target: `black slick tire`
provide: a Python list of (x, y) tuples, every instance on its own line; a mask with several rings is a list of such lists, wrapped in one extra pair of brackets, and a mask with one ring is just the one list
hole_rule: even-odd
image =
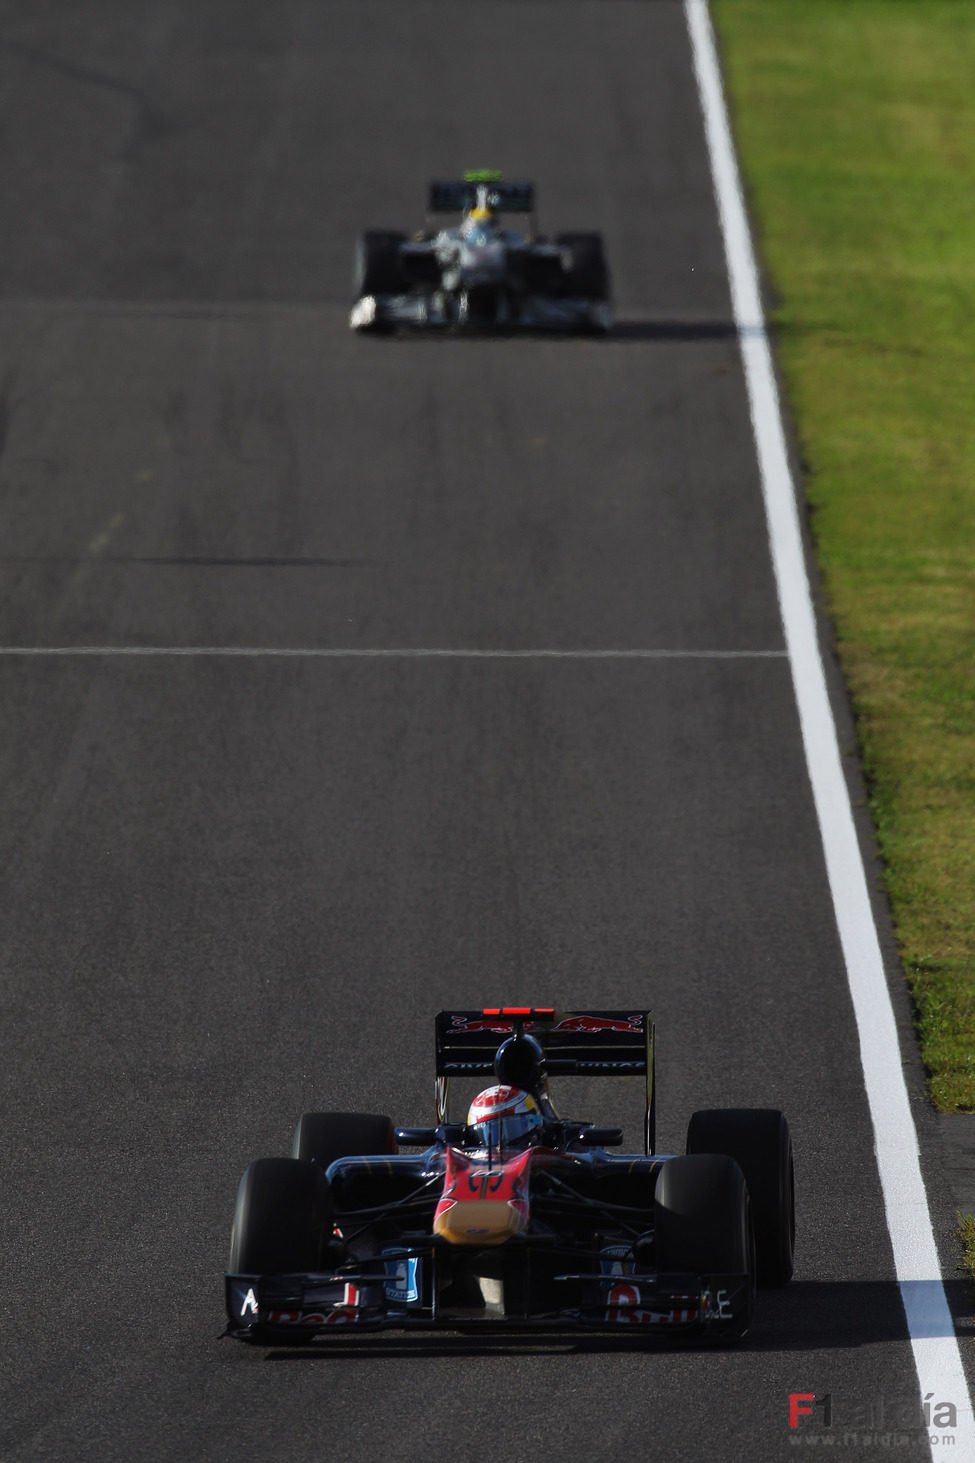
[(356, 241), (353, 286), (355, 298), (395, 295), (403, 292), (405, 285), (399, 261), (399, 247), (405, 240), (405, 233), (386, 230), (370, 230), (361, 234)]
[(292, 1150), (292, 1159), (316, 1163), (323, 1170), (338, 1158), (397, 1153), (397, 1148), (392, 1121), (387, 1115), (338, 1112), (305, 1112), (296, 1126)]
[(744, 1275), (745, 1281), (726, 1320), (713, 1320), (709, 1334), (718, 1339), (736, 1340), (746, 1332), (752, 1320), (755, 1288), (755, 1255), (748, 1193), (743, 1173), (734, 1160), (722, 1155), (709, 1154), (675, 1157), (665, 1162), (657, 1179), (654, 1197), (654, 1246), (656, 1267), (660, 1273), (684, 1273), (698, 1276), (721, 1275)]
[(784, 1286), (793, 1275), (795, 1232), (794, 1160), (790, 1129), (784, 1114), (776, 1109), (719, 1109), (694, 1112), (688, 1125), (687, 1154), (722, 1154), (732, 1157), (743, 1171), (750, 1196), (757, 1251), (758, 1284), (771, 1288)]
[(315, 1271), (319, 1265), (324, 1239), (331, 1229), (331, 1204), (327, 1180), (317, 1167), (287, 1158), (259, 1158), (246, 1169), (239, 1186), (231, 1237), (228, 1267), (229, 1273), (272, 1275)]
[(600, 233), (563, 233), (556, 236), (556, 242), (563, 251), (564, 268), (562, 292), (566, 297), (582, 298), (597, 302), (609, 301), (610, 296), (610, 278), (603, 239)]

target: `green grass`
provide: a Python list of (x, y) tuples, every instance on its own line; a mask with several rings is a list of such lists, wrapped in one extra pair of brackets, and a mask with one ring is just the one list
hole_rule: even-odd
[(801, 443), (811, 521), (842, 664), (856, 710), (861, 748), (898, 943), (916, 1005), (918, 1029), (934, 1102), (942, 1110), (975, 1110), (975, 4), (970, 0), (712, 0), (736, 135), (773, 300), (777, 356)]
[(963, 1246), (965, 1267), (971, 1276), (975, 1276), (975, 1218), (968, 1216), (960, 1216), (959, 1231)]

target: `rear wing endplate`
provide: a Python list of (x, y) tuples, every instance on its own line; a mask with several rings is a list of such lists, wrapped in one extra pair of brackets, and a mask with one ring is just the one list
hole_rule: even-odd
[(436, 1018), (437, 1121), (445, 1122), (449, 1078), (493, 1076), (496, 1051), (506, 1038), (523, 1029), (542, 1046), (548, 1075), (611, 1076), (645, 1075), (647, 1098), (646, 1119), (647, 1153), (654, 1151), (654, 1025), (652, 1012), (623, 1010), (558, 1011), (553, 1008), (502, 1007), (459, 1011), (440, 1011)]

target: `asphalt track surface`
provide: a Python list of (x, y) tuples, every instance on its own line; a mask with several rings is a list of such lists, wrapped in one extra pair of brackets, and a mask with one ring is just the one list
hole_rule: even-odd
[[(0, 213), (0, 650), (98, 648), (97, 655), (0, 655), (3, 1354), (0, 1455), (6, 1460), (426, 1459), (772, 1459), (792, 1455), (788, 1393), (832, 1394), (834, 1421), (875, 1437), (909, 1420), (918, 1395), (883, 1215), (851, 1012), (798, 735), (683, 14), (677, 0), (479, 3), (426, 0), (0, 4), (0, 108), (6, 141)], [(432, 1107), (432, 1016), (439, 1007), (509, 1000), (655, 1008), (659, 1032), (660, 1148), (679, 1152), (691, 1110), (714, 1104), (781, 1105), (792, 1121), (799, 1169), (799, 1255), (793, 1286), (763, 1297), (751, 1337), (731, 1352), (620, 1343), (381, 1338), (320, 1357), (252, 1351), (221, 1339), (221, 1282), (236, 1180), (252, 1157), (287, 1152), (295, 1116), (309, 1106), (389, 1111), (398, 1122), (427, 1121)], [(346, 331), (352, 239), (362, 226), (415, 226), (428, 178), (486, 164), (538, 181), (545, 228), (602, 228), (614, 270), (619, 326), (610, 340), (359, 340)], [(951, 1215), (901, 992), (894, 990), (950, 1296), (961, 1311)], [(609, 1121), (617, 1094), (578, 1088), (570, 1108)], [(895, 1455), (930, 1456), (920, 1436)], [(621, 1083), (636, 1134), (638, 1098)]]

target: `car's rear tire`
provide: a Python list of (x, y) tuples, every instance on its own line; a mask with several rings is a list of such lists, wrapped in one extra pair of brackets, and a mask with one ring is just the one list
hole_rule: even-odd
[(338, 1158), (397, 1153), (397, 1146), (392, 1121), (387, 1115), (338, 1112), (305, 1112), (296, 1126), (292, 1150), (293, 1159), (315, 1162), (323, 1170)]
[(744, 1173), (750, 1196), (756, 1240), (758, 1281), (764, 1287), (782, 1287), (793, 1275), (795, 1231), (794, 1164), (792, 1142), (788, 1123), (783, 1113), (775, 1109), (729, 1109), (725, 1110), (701, 1110), (692, 1115), (688, 1128), (686, 1149), (688, 1154), (716, 1153), (733, 1157)]
[(322, 1171), (314, 1166), (287, 1158), (259, 1158), (246, 1169), (239, 1186), (231, 1235), (228, 1271), (234, 1274), (272, 1274), (314, 1272), (319, 1266), (324, 1240), (331, 1232), (331, 1202), (328, 1183)]
[(399, 250), (406, 237), (404, 233), (386, 230), (370, 230), (361, 234), (356, 241), (353, 286), (355, 299), (371, 296), (395, 295), (403, 292), (405, 284), (399, 261)]
[(564, 269), (562, 291), (565, 296), (603, 302), (610, 299), (610, 277), (602, 235), (598, 233), (563, 233), (556, 236), (556, 242), (563, 251)]
[(728, 1318), (712, 1321), (712, 1335), (736, 1339), (745, 1333), (752, 1320), (755, 1285), (755, 1251), (747, 1187), (741, 1170), (734, 1160), (722, 1155), (679, 1156), (665, 1161), (656, 1182), (654, 1198), (654, 1248), (656, 1269), (662, 1273), (688, 1273), (700, 1276), (730, 1274), (745, 1276), (744, 1287), (736, 1294)]

